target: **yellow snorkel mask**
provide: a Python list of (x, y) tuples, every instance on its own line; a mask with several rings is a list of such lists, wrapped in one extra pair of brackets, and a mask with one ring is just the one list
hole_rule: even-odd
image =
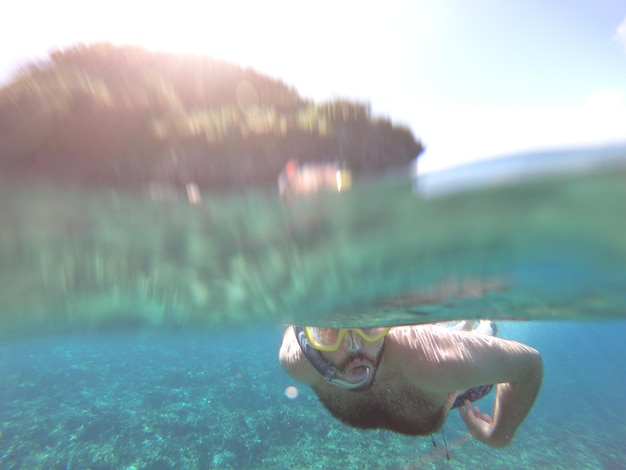
[(306, 326), (302, 328), (308, 340), (312, 347), (320, 351), (330, 352), (338, 350), (344, 337), (348, 331), (355, 333), (362, 337), (366, 341), (372, 343), (378, 341), (386, 336), (390, 332), (390, 327), (362, 328), (342, 328), (338, 329), (332, 328), (323, 328)]

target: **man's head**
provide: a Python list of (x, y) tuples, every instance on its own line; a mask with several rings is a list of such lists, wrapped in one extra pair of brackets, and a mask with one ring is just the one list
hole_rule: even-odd
[(309, 327), (304, 327), (303, 329), (310, 346), (318, 351), (325, 361), (333, 368), (341, 372), (342, 376), (352, 382), (361, 384), (353, 390), (364, 390), (370, 387), (374, 380), (376, 370), (382, 358), (384, 338), (391, 328), (370, 328), (340, 329)]

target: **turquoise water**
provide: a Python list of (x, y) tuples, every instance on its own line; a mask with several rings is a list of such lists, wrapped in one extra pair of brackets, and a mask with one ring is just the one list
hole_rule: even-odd
[[(3, 182), (0, 186), (0, 452), (0, 468), (399, 468), (626, 468), (626, 414), (620, 406), (626, 389), (624, 337), (626, 333), (626, 150), (612, 148), (519, 157), (409, 179), (404, 173), (358, 183), (346, 194), (322, 194), (287, 204), (273, 191), (251, 191), (244, 194), (205, 194), (201, 204), (193, 205), (173, 189), (162, 199), (148, 193), (28, 182)], [(410, 438), (379, 431), (356, 431), (333, 420), (308, 388), (295, 383), (279, 367), (277, 356), (284, 324), (291, 322), (343, 326), (417, 323), (479, 317), (498, 318), (500, 336), (525, 342), (543, 353), (545, 380), (535, 407), (508, 448), (495, 451), (470, 439), (459, 416), (452, 412), (444, 427), (451, 459), (447, 462), (441, 434), (436, 436), (437, 448), (429, 438)], [(299, 387), (297, 399), (285, 397), (287, 386)]]
[[(626, 355), (624, 347), (626, 321), (586, 323), (556, 322), (499, 323), (500, 335), (526, 342), (542, 352), (545, 366), (544, 384), (533, 410), (507, 449), (492, 449), (469, 438), (459, 414), (452, 412), (444, 427), (451, 460), (445, 460), (441, 435), (436, 435), (437, 449), (428, 438), (412, 438), (381, 431), (358, 431), (343, 425), (329, 416), (310, 389), (293, 382), (281, 369), (276, 357), (282, 331), (275, 327), (244, 329), (222, 334), (112, 334), (92, 336), (56, 336), (6, 341), (0, 344), (0, 374), (4, 383), (0, 390), (0, 468), (82, 469), (253, 468), (282, 469), (302, 468), (391, 469), (441, 468), (550, 469), (617, 469), (626, 467), (626, 414), (622, 406), (626, 383)], [(300, 394), (293, 401), (284, 396), (287, 386), (297, 386)], [(490, 397), (483, 399), (480, 406), (490, 407)]]

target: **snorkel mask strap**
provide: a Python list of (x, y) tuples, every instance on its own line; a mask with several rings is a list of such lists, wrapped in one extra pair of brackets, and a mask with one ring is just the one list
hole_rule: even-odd
[(367, 371), (364, 377), (357, 381), (348, 374), (335, 368), (324, 359), (319, 351), (312, 346), (308, 340), (304, 331), (303, 327), (294, 325), (293, 329), (298, 342), (305, 356), (311, 364), (325, 379), (329, 383), (344, 389), (353, 390), (362, 387), (368, 380), (371, 374), (371, 370), (367, 366)]

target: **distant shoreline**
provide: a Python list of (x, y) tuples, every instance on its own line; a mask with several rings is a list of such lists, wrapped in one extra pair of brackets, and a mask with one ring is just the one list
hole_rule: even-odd
[(190, 182), (205, 190), (274, 185), (286, 162), (293, 159), (303, 162), (337, 162), (345, 165), (358, 177), (409, 163), (423, 152), (424, 147), (407, 127), (392, 123), (389, 118), (372, 115), (369, 104), (337, 99), (319, 104), (302, 98), (296, 90), (280, 81), (230, 63), (199, 56), (154, 52), (132, 46), (118, 47), (104, 43), (51, 52), (49, 59), (28, 65), (0, 90), (0, 172), (17, 176), (44, 175), (50, 179), (105, 186), (138, 187), (154, 182), (181, 187)]

